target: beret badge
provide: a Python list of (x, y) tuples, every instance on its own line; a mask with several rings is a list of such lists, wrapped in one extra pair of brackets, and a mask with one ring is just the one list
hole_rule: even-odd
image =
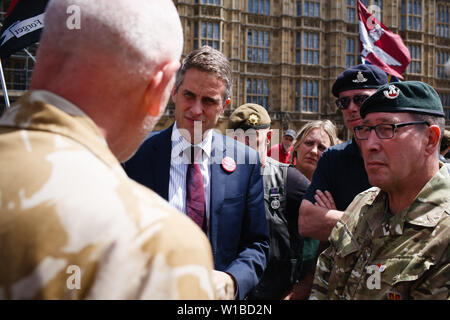
[(416, 81), (404, 81), (402, 82), (397, 82), (395, 84), (386, 84), (378, 88), (378, 90), (364, 101), (360, 108), (360, 114), (363, 119), (365, 118), (367, 114), (375, 112), (390, 112), (394, 113), (401, 112), (414, 113), (428, 115), (436, 117), (445, 117), (445, 115), (440, 97), (434, 88), (424, 82)]
[(248, 119), (247, 121), (248, 125), (253, 126), (257, 126), (259, 122), (259, 118), (257, 114), (251, 114)]
[(390, 85), (388, 88), (388, 90), (384, 90), (383, 92), (387, 99), (393, 99), (397, 98), (401, 90), (394, 85)]
[(354, 83), (363, 83), (367, 81), (368, 81), (368, 79), (364, 77), (361, 71), (358, 71), (356, 78), (356, 79), (353, 80)]

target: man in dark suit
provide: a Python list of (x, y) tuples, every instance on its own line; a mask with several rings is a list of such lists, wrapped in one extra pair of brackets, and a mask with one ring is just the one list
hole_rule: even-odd
[[(183, 62), (176, 76), (175, 86), (172, 92), (172, 98), (175, 104), (175, 123), (170, 127), (151, 136), (125, 165), (126, 172), (132, 179), (151, 188), (181, 211), (187, 214), (206, 232), (212, 245), (215, 268), (213, 278), (219, 292), (224, 291), (224, 297), (242, 299), (259, 281), (266, 267), (269, 248), (267, 225), (265, 217), (262, 177), (260, 173), (260, 164), (257, 152), (240, 143), (213, 130), (220, 116), (230, 102), (231, 84), (231, 65), (224, 55), (213, 48), (205, 46), (190, 53)], [(192, 163), (198, 164), (203, 186), (199, 200), (195, 206), (191, 205), (191, 188), (189, 182)], [(190, 214), (194, 207), (197, 211), (194, 217)]]

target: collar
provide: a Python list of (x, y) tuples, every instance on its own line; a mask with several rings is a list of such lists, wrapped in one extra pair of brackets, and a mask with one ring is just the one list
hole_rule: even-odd
[(450, 175), (445, 165), (440, 162), (440, 169), (426, 184), (418, 194), (412, 204), (383, 223), (384, 214), (383, 213), (388, 207), (388, 197), (387, 193), (375, 187), (364, 192), (373, 191), (365, 202), (373, 213), (366, 219), (372, 234), (379, 228), (388, 225), (388, 233), (383, 234), (403, 235), (404, 225), (406, 223), (423, 227), (435, 227), (441, 220), (444, 215), (450, 215)]
[(286, 155), (290, 154), (293, 148), (293, 144), (288, 150), (289, 151), (285, 151), (282, 143), (280, 143), (280, 149), (282, 153), (282, 154)]
[(353, 139), (349, 140), (349, 149), (351, 152), (353, 154), (361, 156), (361, 151), (354, 137), (351, 138)]
[(96, 124), (79, 108), (67, 100), (53, 93), (43, 90), (33, 90), (25, 93), (3, 116), (0, 121), (0, 125), (17, 128), (51, 132), (57, 134), (64, 136), (76, 141), (88, 149), (99, 158), (111, 167), (121, 167), (118, 161), (108, 148), (107, 143)]
[(450, 214), (450, 175), (444, 163), (440, 162), (439, 165), (440, 169), (425, 185), (414, 200), (413, 205), (410, 206), (406, 215), (406, 219), (409, 223), (426, 227), (434, 227), (440, 220), (444, 213)]
[(84, 117), (88, 117), (84, 112), (75, 105), (66, 99), (46, 90), (36, 90), (30, 92), (29, 101), (32, 103), (36, 102), (41, 101), (48, 103), (54, 106), (65, 112), (70, 115)]
[(172, 143), (172, 157), (176, 156), (181, 157), (186, 157), (184, 154), (184, 150), (193, 146), (203, 149), (203, 154), (207, 156), (209, 160), (211, 158), (212, 144), (213, 130), (208, 130), (204, 139), (197, 145), (193, 145), (183, 137), (177, 126), (177, 124), (175, 121), (172, 131), (171, 139)]
[[(422, 227), (435, 227), (442, 218), (443, 215), (450, 215), (450, 175), (444, 164), (440, 162), (440, 170), (429, 180), (418, 194), (411, 205), (389, 219), (389, 227), (390, 233), (399, 235), (403, 234), (404, 226), (405, 222)], [(381, 190), (376, 199), (376, 203), (385, 203), (385, 206), (388, 206), (388, 201), (384, 202), (388, 194)], [(370, 229), (375, 229), (377, 222), (374, 222)], [(371, 201), (370, 205), (375, 204), (375, 201)]]

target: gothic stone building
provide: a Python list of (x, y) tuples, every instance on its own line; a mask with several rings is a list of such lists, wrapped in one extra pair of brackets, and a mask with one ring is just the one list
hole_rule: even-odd
[[(247, 102), (256, 102), (267, 108), (273, 121), (273, 127), (299, 129), (306, 122), (312, 119), (331, 119), (339, 126), (341, 139), (350, 136), (344, 128), (340, 113), (335, 106), (335, 99), (331, 92), (331, 87), (336, 77), (347, 67), (360, 63), (357, 0), (338, 0), (334, 1), (310, 0), (177, 0), (176, 4), (183, 25), (185, 38), (184, 54), (203, 45), (210, 45), (223, 52), (231, 61), (233, 72), (233, 82), (232, 103), (218, 125), (222, 131), (226, 128), (227, 117), (233, 109)], [(411, 53), (412, 61), (403, 75), (406, 80), (421, 80), (433, 86), (440, 95), (446, 111), (447, 124), (450, 125), (450, 80), (443, 70), (450, 53), (449, 20), (450, 1), (438, 0), (362, 0), (363, 4), (376, 14), (383, 24), (395, 33), (400, 34)], [(169, 106), (165, 116), (160, 123), (160, 127), (165, 127), (172, 122), (173, 106)]]

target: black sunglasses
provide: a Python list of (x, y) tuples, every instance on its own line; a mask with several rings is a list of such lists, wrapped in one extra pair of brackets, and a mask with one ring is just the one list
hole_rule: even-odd
[(356, 105), (360, 108), (365, 99), (366, 99), (370, 96), (368, 95), (355, 95), (352, 97), (344, 97), (336, 100), (336, 106), (340, 109), (347, 109), (349, 106), (352, 99), (355, 104)]

